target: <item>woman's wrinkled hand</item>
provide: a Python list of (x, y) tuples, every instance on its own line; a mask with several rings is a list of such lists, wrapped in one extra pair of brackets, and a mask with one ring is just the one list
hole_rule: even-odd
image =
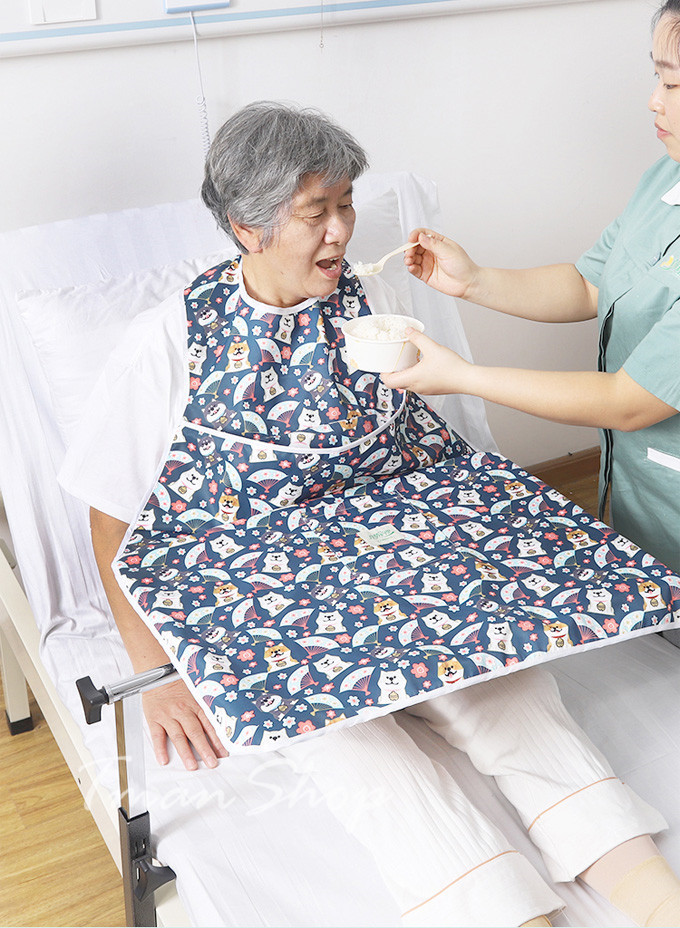
[(419, 394), (426, 395), (465, 392), (466, 377), (474, 366), (463, 359), (455, 352), (439, 344), (427, 336), (413, 329), (407, 329), (407, 337), (420, 351), (420, 360), (410, 368), (394, 373), (382, 374), (381, 379), (390, 389), (407, 389)]
[(428, 229), (421, 228), (410, 232), (409, 240), (419, 244), (405, 253), (404, 264), (409, 272), (424, 283), (448, 295), (461, 298), (467, 298), (476, 281), (480, 269), (458, 244), (440, 234)]
[(196, 755), (210, 768), (217, 767), (218, 759), (229, 756), (206, 716), (182, 680), (176, 680), (143, 693), (143, 705), (150, 732), (155, 755), (159, 764), (166, 765), (169, 760), (167, 740), (170, 740), (187, 770), (198, 770)]

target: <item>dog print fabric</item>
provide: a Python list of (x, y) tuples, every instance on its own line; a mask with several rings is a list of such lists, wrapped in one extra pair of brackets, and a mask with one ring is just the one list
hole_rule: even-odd
[(673, 625), (680, 617), (680, 580), (661, 564), (499, 455), (472, 452), (418, 397), (385, 389), (377, 375), (347, 369), (339, 324), (346, 318), (370, 311), (358, 281), (347, 267), (333, 296), (290, 313), (255, 311), (239, 295), (236, 261), (209, 271), (187, 289), (190, 394), (185, 416), (154, 490), (115, 565), (126, 594), (163, 645), (230, 751), (266, 750), (337, 724), (349, 724), (534, 663)]

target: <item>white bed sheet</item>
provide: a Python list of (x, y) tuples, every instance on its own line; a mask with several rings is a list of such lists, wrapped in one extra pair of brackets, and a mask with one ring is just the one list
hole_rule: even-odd
[[(41, 632), (43, 659), (61, 695), (84, 730), (87, 745), (97, 759), (99, 778), (116, 792), (116, 772), (112, 711), (100, 725), (85, 727), (73, 680), (90, 674), (98, 685), (129, 672), (129, 664), (107, 609), (90, 550), (86, 514), (79, 503), (62, 493), (54, 479), (63, 455), (63, 439), (55, 425), (49, 390), (27, 331), (16, 312), (15, 291), (87, 283), (216, 251), (223, 241), (200, 204), (192, 201), (38, 227), (0, 236), (0, 340), (8, 347), (0, 375), (0, 484), (24, 581)], [(310, 786), (301, 786), (277, 756), (230, 758), (218, 770), (187, 774), (176, 761), (159, 769), (150, 753), (147, 759), (148, 802), (160, 857), (177, 871), (179, 892), (196, 925), (392, 925), (400, 918), (376, 868), (364, 850), (341, 829)], [(554, 670), (571, 711), (630, 785), (662, 811), (672, 828), (660, 841), (664, 853), (680, 869), (680, 819), (677, 786), (680, 752), (679, 652), (656, 635), (568, 658)], [(543, 872), (542, 863), (511, 810), (492, 784), (472, 770), (467, 759), (450, 751), (417, 720), (406, 716), (403, 723), (428, 753), (452, 770), (465, 789)], [(396, 185), (402, 209), (403, 237), (413, 225), (432, 221), (437, 198), (432, 185), (408, 174), (364, 178), (358, 185), (358, 199), (370, 200)], [(583, 887), (558, 887), (570, 908), (557, 924), (614, 926), (626, 923), (613, 909)], [(419, 315), (436, 338), (446, 322), (449, 344), (468, 355), (466, 340), (450, 301), (422, 288), (416, 291)], [(480, 404), (465, 399), (450, 402), (444, 412), (475, 447), (494, 448)]]

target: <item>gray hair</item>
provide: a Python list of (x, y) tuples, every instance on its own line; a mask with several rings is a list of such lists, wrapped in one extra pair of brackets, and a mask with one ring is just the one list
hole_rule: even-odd
[(263, 230), (261, 245), (270, 244), (280, 226), (289, 218), (292, 201), (307, 175), (319, 175), (325, 186), (332, 186), (347, 176), (352, 182), (369, 166), (366, 153), (351, 135), (320, 112), (312, 109), (301, 109), (275, 102), (261, 101), (246, 106), (227, 120), (218, 131), (207, 155), (204, 179), (201, 190), (202, 198), (222, 229), (232, 238), (243, 252), (247, 251), (234, 233), (229, 218), (240, 224)]

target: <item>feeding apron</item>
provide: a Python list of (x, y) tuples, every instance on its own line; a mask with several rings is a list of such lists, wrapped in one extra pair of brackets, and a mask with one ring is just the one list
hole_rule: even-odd
[(352, 723), (529, 663), (562, 655), (577, 646), (672, 625), (680, 596), (680, 581), (667, 569), (501, 456), (473, 452), (417, 395), (386, 389), (378, 375), (348, 369), (340, 326), (347, 318), (371, 313), (364, 292), (347, 264), (333, 295), (287, 311), (251, 306), (241, 295), (238, 259), (207, 271), (185, 291), (188, 332), (189, 398), (183, 418), (155, 486), (114, 566), (125, 593), (167, 652), (231, 752), (270, 748), (335, 724)]

